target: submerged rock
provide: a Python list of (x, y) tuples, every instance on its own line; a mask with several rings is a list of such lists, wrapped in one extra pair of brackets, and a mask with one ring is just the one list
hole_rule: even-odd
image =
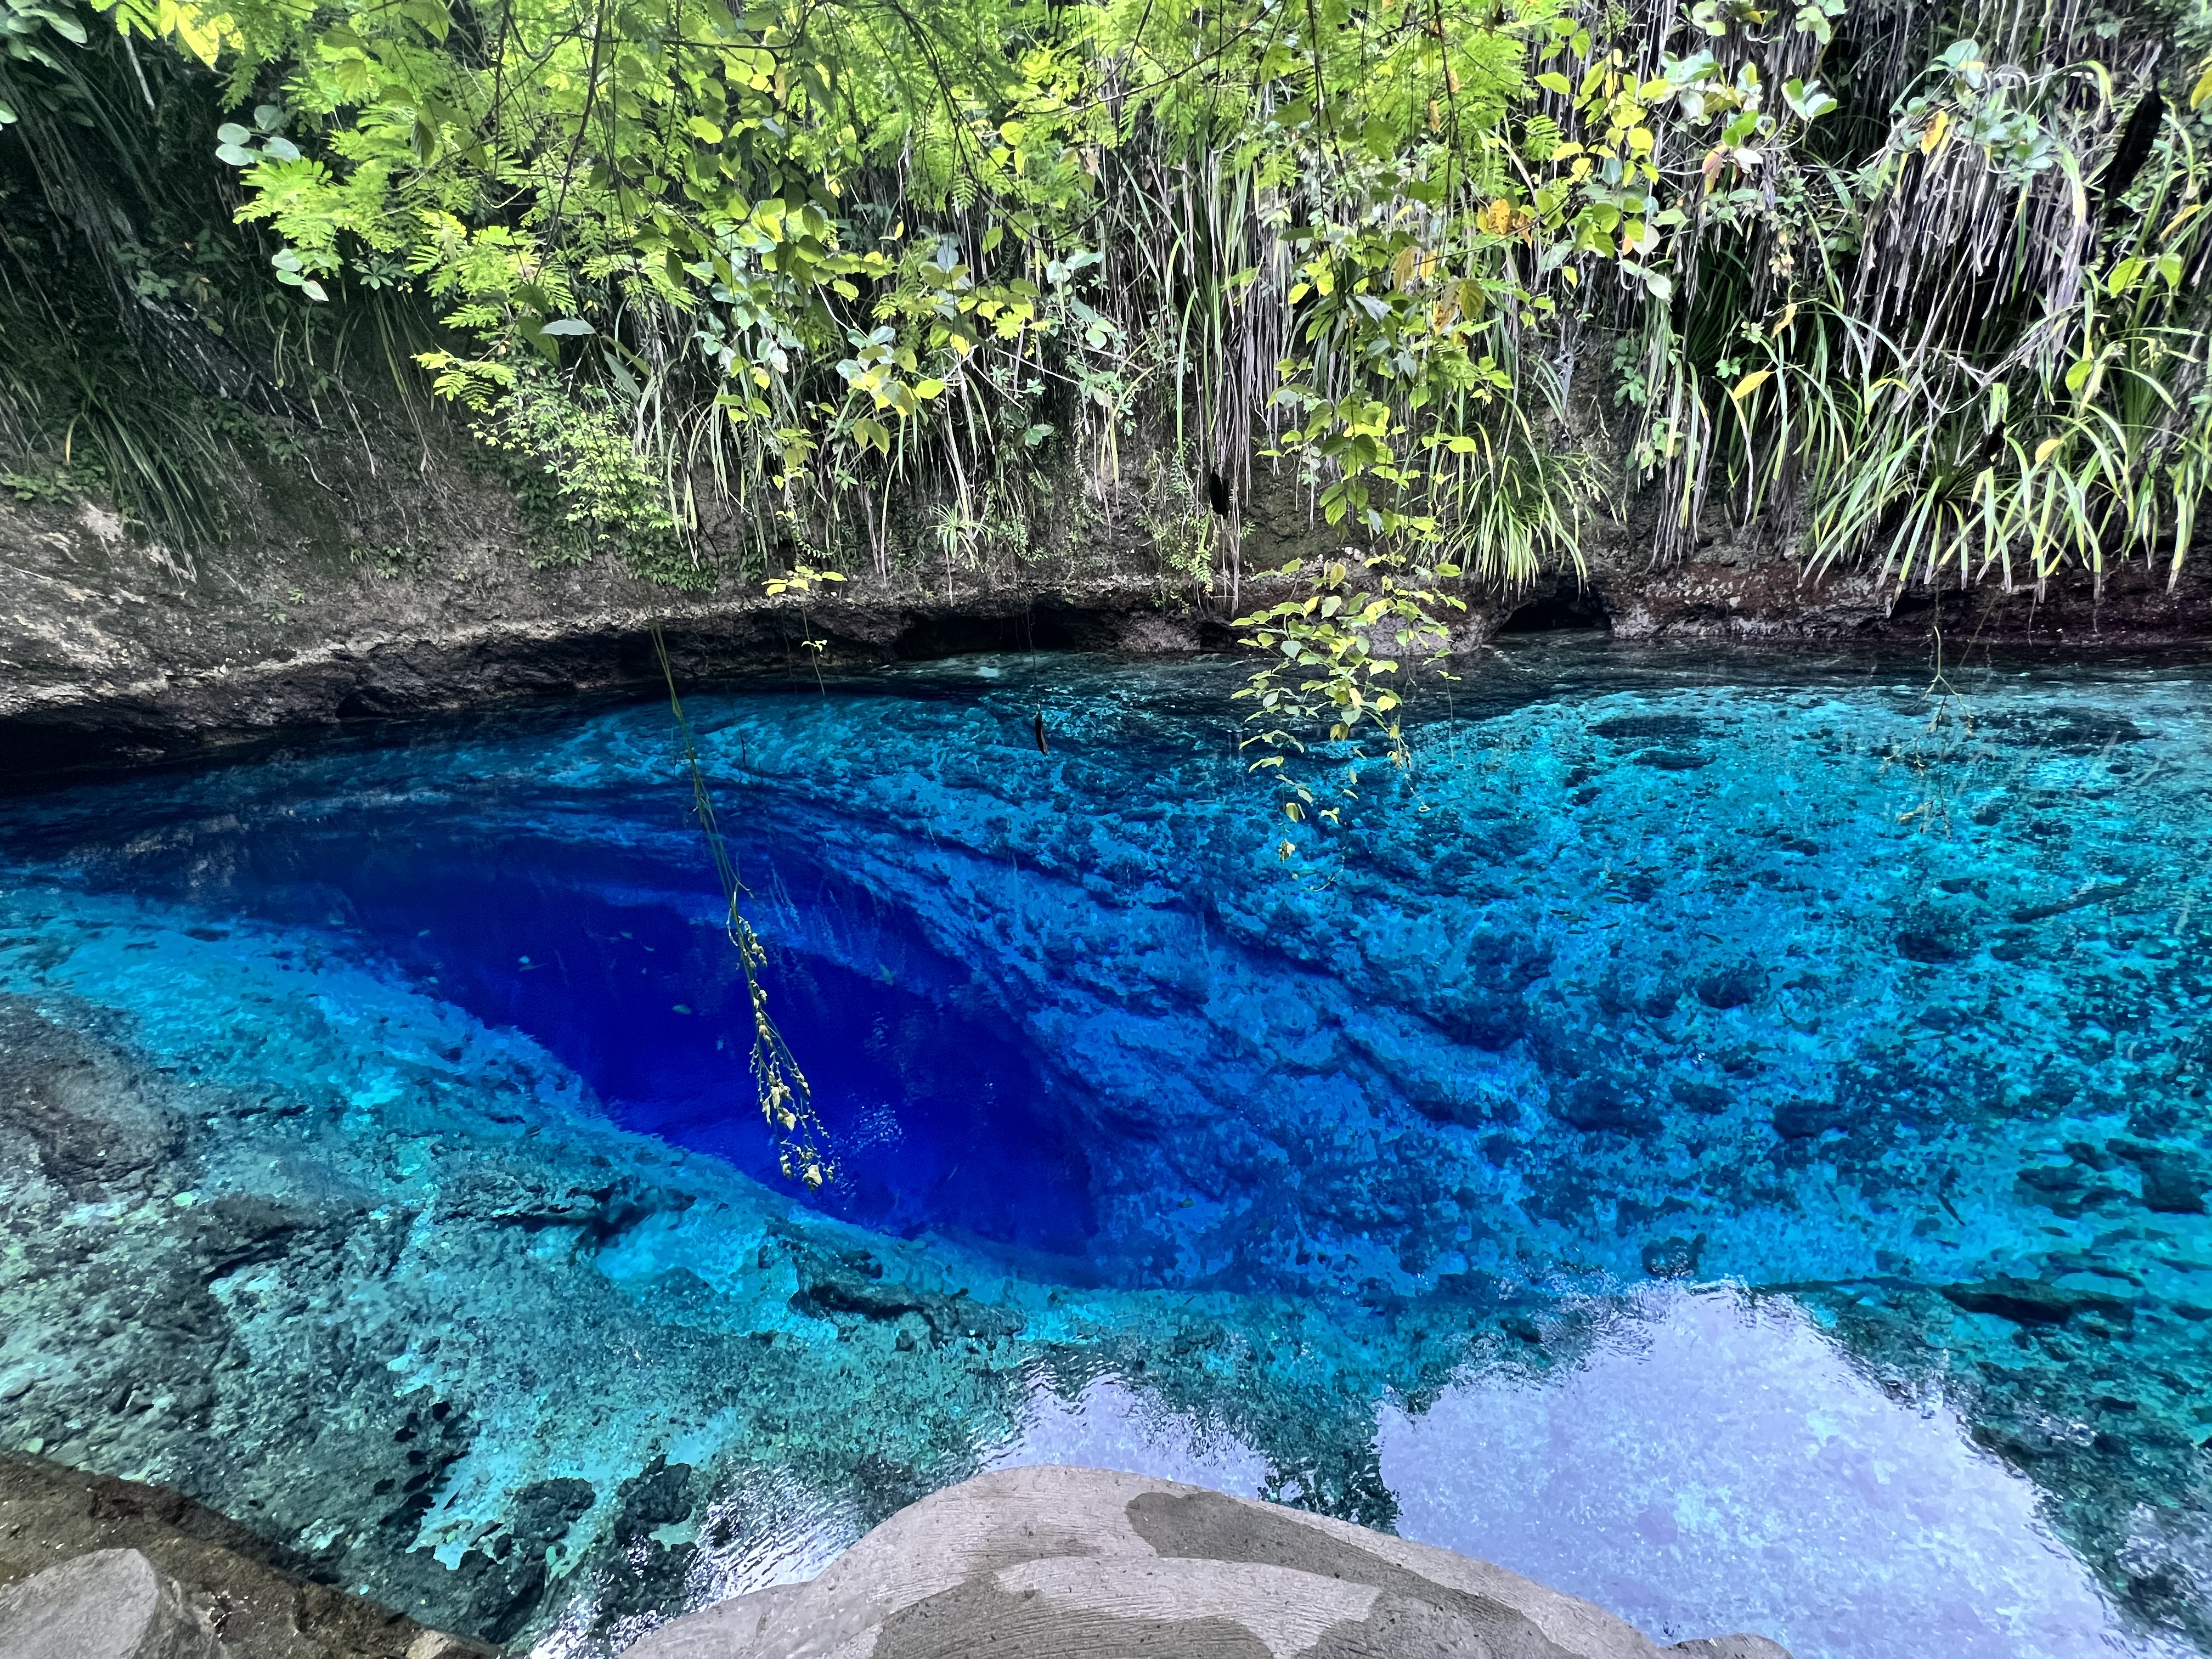
[(876, 1659), (925, 1659), (987, 1652), (1011, 1659), (1105, 1659), (1168, 1654), (1195, 1659), (1651, 1659), (1663, 1652), (1715, 1659), (1790, 1659), (1784, 1649), (1759, 1637), (1731, 1635), (1663, 1648), (1613, 1614), (1490, 1564), (1309, 1513), (1137, 1475), (1050, 1465), (997, 1472), (936, 1493), (884, 1522), (811, 1583), (743, 1595), (659, 1627), (629, 1649), (629, 1659), (796, 1659), (802, 1654), (863, 1652)]

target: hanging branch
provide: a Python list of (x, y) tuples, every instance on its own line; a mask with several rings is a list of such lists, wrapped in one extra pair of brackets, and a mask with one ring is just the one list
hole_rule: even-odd
[(826, 1130), (813, 1107), (808, 1082), (767, 1010), (767, 994), (758, 975), (766, 960), (764, 947), (739, 908), (744, 891), (721, 833), (678, 691), (664, 636), (657, 622), (651, 633), (668, 691), (681, 752), (692, 785), (694, 810), (702, 827), (726, 901), (726, 932), (735, 950), (745, 979), (752, 1033), (750, 1064), (763, 1116), (779, 1141), (779, 1164), (783, 1174), (816, 1191), (835, 1177), (836, 1167), (829, 1153)]

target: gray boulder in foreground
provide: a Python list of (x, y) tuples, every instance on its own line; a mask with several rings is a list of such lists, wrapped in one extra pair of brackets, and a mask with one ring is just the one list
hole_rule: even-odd
[(624, 1659), (1790, 1659), (1784, 1649), (1757, 1636), (1710, 1638), (1663, 1650), (1616, 1616), (1494, 1565), (1325, 1517), (1146, 1477), (1081, 1468), (1036, 1466), (989, 1474), (933, 1495), (889, 1518), (811, 1582), (738, 1597), (659, 1626), (631, 1647)]
[(143, 1554), (131, 1549), (109, 1549), (82, 1555), (0, 1589), (0, 1655), (8, 1659), (224, 1659), (224, 1650), (173, 1581), (160, 1574)]

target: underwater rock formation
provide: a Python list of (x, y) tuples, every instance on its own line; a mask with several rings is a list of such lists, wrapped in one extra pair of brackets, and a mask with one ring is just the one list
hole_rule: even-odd
[(1657, 1659), (1662, 1651), (1705, 1659), (1790, 1659), (1783, 1648), (1758, 1636), (1706, 1638), (1665, 1649), (1612, 1614), (1486, 1563), (1304, 1512), (1141, 1476), (1048, 1465), (986, 1474), (929, 1497), (881, 1523), (814, 1580), (743, 1596), (662, 1626), (629, 1650), (633, 1659), (793, 1659), (803, 1654), (857, 1652), (881, 1659), (943, 1659), (983, 1651), (1034, 1659), (1109, 1659), (1169, 1654), (1191, 1659)]
[(1380, 1413), (1425, 1413), (1462, 1377), (1564, 1376), (1643, 1321), (1636, 1286), (1728, 1279), (1799, 1308), (1900, 1411), (1944, 1408), (2027, 1479), (2137, 1625), (2212, 1637), (2205, 1520), (2208, 1018), (2193, 851), (2212, 827), (2201, 683), (2155, 670), (1978, 678), (1965, 699), (1928, 699), (1917, 675), (1594, 655), (1514, 653), (1455, 689), (1455, 717), (1416, 730), (1413, 770), (1327, 776), (1338, 820), (1292, 823), (1245, 777), (1225, 693), (1235, 672), (982, 663), (695, 702), (700, 744), (773, 953), (767, 982), (830, 1115), (842, 1171), (817, 1199), (778, 1186), (743, 1071), (741, 994), (659, 709), (500, 722), (15, 802), (0, 832), (0, 1444), (180, 1487), (295, 1550), (311, 1571), (450, 1629), (605, 1653), (673, 1610), (810, 1571), (877, 1520), (1004, 1455), (1040, 1409), (1107, 1382), (1240, 1448), (1254, 1492), (1375, 1526), (1400, 1514), (1376, 1441)]

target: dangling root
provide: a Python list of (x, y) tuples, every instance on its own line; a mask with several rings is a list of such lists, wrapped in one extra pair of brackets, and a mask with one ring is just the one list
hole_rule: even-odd
[(658, 623), (651, 632), (667, 689), (683, 756), (691, 781), (695, 811), (705, 835), (726, 903), (726, 932), (735, 949), (746, 981), (753, 1032), (750, 1064), (763, 1117), (780, 1142), (779, 1164), (784, 1175), (817, 1190), (836, 1176), (836, 1165), (829, 1155), (826, 1130), (813, 1109), (808, 1082), (767, 1011), (767, 993), (757, 975), (765, 960), (764, 946), (739, 909), (744, 890), (720, 831), (673, 678), (672, 666)]

